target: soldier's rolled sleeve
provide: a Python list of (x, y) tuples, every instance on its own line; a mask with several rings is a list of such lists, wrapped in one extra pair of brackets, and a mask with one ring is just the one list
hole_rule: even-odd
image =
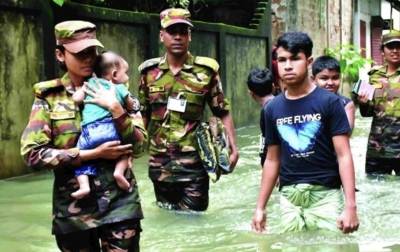
[(216, 116), (221, 117), (225, 115), (229, 112), (230, 108), (230, 104), (228, 100), (225, 97), (222, 88), (220, 77), (218, 72), (215, 72), (211, 80), (210, 87), (210, 92), (208, 98), (207, 96), (207, 101), (213, 114)]
[(121, 138), (123, 144), (132, 144), (132, 157), (137, 158), (144, 154), (144, 146), (148, 136), (146, 131), (144, 127), (143, 120), (138, 117), (134, 117), (134, 115), (129, 115), (128, 113), (124, 113), (119, 117), (113, 119), (117, 130)]
[(51, 122), (49, 114), (49, 108), (46, 101), (39, 98), (35, 98), (30, 116), (29, 122), (22, 135), (21, 140), (21, 154), (23, 157), (26, 164), (34, 170), (51, 169), (56, 169), (61, 167), (74, 166), (81, 166), (81, 160), (79, 155), (79, 151), (77, 148), (65, 149), (57, 149), (52, 146), (51, 139)]
[(149, 96), (147, 84), (146, 79), (146, 75), (142, 75), (139, 82), (139, 88), (138, 97), (140, 104), (140, 111), (142, 115), (143, 116), (147, 119), (149, 119), (151, 114), (151, 109), (149, 100)]

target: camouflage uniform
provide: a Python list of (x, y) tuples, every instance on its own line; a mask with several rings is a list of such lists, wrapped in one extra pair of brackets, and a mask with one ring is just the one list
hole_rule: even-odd
[[(370, 173), (391, 174), (393, 169), (400, 176), (400, 168), (398, 164), (400, 156), (400, 70), (400, 66), (396, 72), (390, 75), (387, 74), (387, 66), (377, 66), (369, 71), (370, 79), (370, 84), (376, 88), (373, 101), (365, 105), (360, 104), (360, 112), (363, 117), (373, 117), (369, 137), (366, 156), (366, 173)], [(383, 36), (382, 41), (385, 44), (392, 42), (394, 37), (398, 39), (393, 41), (400, 41), (400, 33), (394, 33)]]
[[(23, 133), (21, 141), (21, 152), (27, 165), (35, 170), (52, 169), (55, 177), (53, 189), (53, 223), (52, 232), (56, 237), (59, 248), (64, 251), (78, 251), (84, 248), (78, 246), (90, 246), (97, 249), (99, 236), (107, 238), (103, 243), (103, 248), (108, 248), (108, 244), (119, 247), (125, 251), (137, 251), (138, 247), (140, 227), (140, 221), (143, 217), (136, 181), (131, 169), (127, 169), (125, 175), (132, 185), (127, 192), (119, 188), (113, 176), (115, 162), (107, 160), (92, 160), (98, 171), (98, 176), (90, 178), (90, 195), (78, 201), (70, 195), (79, 187), (73, 171), (81, 165), (81, 159), (76, 145), (81, 132), (80, 124), (82, 120), (81, 109), (75, 105), (72, 99), (74, 88), (67, 74), (59, 79), (34, 84), (35, 97), (28, 125)], [(113, 120), (120, 135), (122, 144), (132, 144), (133, 157), (140, 157), (144, 153), (143, 144), (147, 139), (147, 133), (144, 128), (142, 119), (133, 119), (126, 113)], [(86, 22), (70, 21), (74, 25), (86, 27)], [(94, 239), (93, 243), (87, 239), (90, 235)], [(116, 237), (116, 233), (121, 234), (121, 238)]]
[[(208, 196), (209, 180), (198, 153), (196, 138), (196, 130), (202, 120), (206, 101), (214, 115), (221, 117), (229, 113), (230, 104), (224, 97), (218, 72), (219, 66), (214, 59), (203, 57), (195, 57), (189, 54), (181, 70), (175, 75), (170, 71), (166, 56), (145, 61), (139, 66), (139, 70), (142, 75), (139, 85), (139, 99), (141, 106), (141, 114), (149, 120), (148, 131), (150, 136), (149, 147), (149, 177), (153, 181), (157, 201), (168, 204), (175, 204), (179, 202), (193, 210), (206, 210), (208, 203)], [(167, 104), (170, 97), (178, 98), (178, 94), (187, 101), (185, 111), (181, 113), (167, 109)], [(171, 9), (169, 14), (161, 13), (161, 24), (165, 28), (165, 19), (177, 21), (189, 12), (179, 9)], [(169, 18), (174, 14), (176, 18)]]

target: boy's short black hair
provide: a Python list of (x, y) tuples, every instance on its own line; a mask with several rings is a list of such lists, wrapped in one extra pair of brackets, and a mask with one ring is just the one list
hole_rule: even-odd
[[(94, 73), (95, 73), (97, 77), (102, 77), (107, 75), (112, 67), (115, 67), (119, 69), (121, 67), (121, 63), (123, 60), (122, 55), (121, 57), (118, 53), (111, 51), (104, 51), (97, 55), (94, 68)], [(108, 53), (112, 57), (103, 58), (103, 54)]]
[(273, 89), (273, 80), (271, 71), (269, 69), (265, 68), (262, 69), (257, 67), (253, 67), (250, 71), (250, 72), (247, 79), (247, 83), (248, 89), (258, 96), (260, 97), (264, 97), (272, 93)]
[(283, 34), (283, 35), (278, 38), (277, 47), (276, 45), (277, 48), (281, 47), (290, 52), (294, 55), (296, 55), (301, 52), (305, 54), (307, 58), (311, 56), (312, 54), (313, 44), (312, 40), (308, 34), (304, 32), (298, 31), (290, 31)]
[(325, 69), (336, 71), (339, 73), (340, 73), (340, 65), (339, 61), (335, 58), (334, 57), (325, 55), (326, 56), (321, 56), (316, 59), (313, 63), (312, 68), (312, 74), (314, 77), (319, 73)]

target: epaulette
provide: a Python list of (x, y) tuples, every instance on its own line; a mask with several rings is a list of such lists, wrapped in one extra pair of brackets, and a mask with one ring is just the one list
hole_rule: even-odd
[(378, 66), (373, 66), (368, 73), (368, 75), (370, 75), (374, 74), (374, 73), (379, 71), (380, 69), (384, 67), (385, 66), (381, 66), (377, 65)]
[(160, 56), (159, 58), (155, 58), (147, 60), (141, 64), (138, 68), (139, 72), (141, 73), (148, 68), (152, 67), (159, 64), (162, 58)]
[(217, 61), (211, 58), (207, 57), (196, 56), (194, 60), (194, 63), (199, 65), (206, 66), (212, 69), (216, 72), (218, 71), (219, 67), (219, 65)]
[(34, 91), (36, 96), (41, 97), (42, 97), (46, 94), (45, 93), (52, 89), (57, 87), (62, 86), (60, 79), (53, 79), (55, 80), (51, 80), (37, 83), (33, 86)]

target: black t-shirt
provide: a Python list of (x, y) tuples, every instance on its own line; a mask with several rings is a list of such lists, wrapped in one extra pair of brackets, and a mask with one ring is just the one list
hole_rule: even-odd
[(294, 100), (287, 99), (284, 94), (278, 96), (268, 103), (265, 112), (265, 145), (273, 145), (277, 144), (281, 146), (280, 186), (293, 184), (306, 183), (317, 185), (323, 185), (330, 188), (340, 188), (341, 184), (337, 159), (334, 148), (332, 137), (337, 135), (350, 133), (350, 127), (348, 121), (342, 102), (338, 96), (317, 86), (311, 93), (304, 97)]
[(264, 117), (267, 105), (270, 100), (268, 100), (262, 107), (262, 109), (260, 115), (260, 127), (261, 131), (259, 147), (259, 154), (261, 161), (262, 168), (267, 155), (267, 145), (265, 145), (265, 119)]
[(342, 95), (338, 93), (335, 94), (341, 99), (343, 106), (344, 107), (351, 102), (353, 101), (349, 98)]

